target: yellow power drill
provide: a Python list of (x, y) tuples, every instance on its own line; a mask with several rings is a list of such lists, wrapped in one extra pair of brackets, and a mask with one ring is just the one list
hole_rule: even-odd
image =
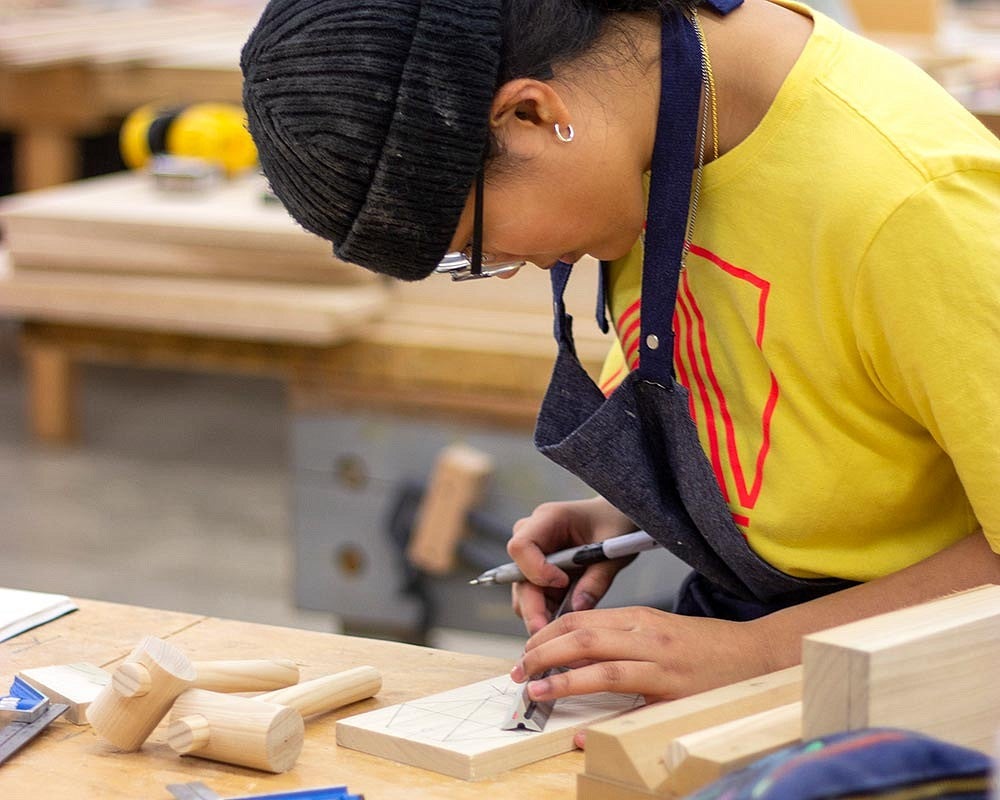
[(127, 117), (121, 129), (119, 139), (120, 150), (126, 166), (135, 169), (147, 167), (160, 157), (165, 157), (169, 163), (164, 169), (177, 169), (176, 164), (202, 162), (230, 177), (257, 165), (257, 150), (246, 127), (246, 119), (242, 108), (234, 104), (202, 102), (179, 107), (167, 108), (151, 104), (138, 108)]

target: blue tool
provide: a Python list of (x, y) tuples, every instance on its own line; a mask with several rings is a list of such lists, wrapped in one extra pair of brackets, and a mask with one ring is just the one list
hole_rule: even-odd
[(0, 697), (0, 720), (9, 723), (0, 729), (0, 765), (24, 745), (40, 733), (50, 723), (61, 715), (68, 709), (67, 705), (50, 703), (49, 699), (19, 678), (15, 678), (8, 695)]
[[(244, 796), (230, 800), (294, 800), (364, 800), (363, 795), (354, 794), (350, 793), (346, 786), (336, 786), (260, 795)], [(202, 782), (192, 782), (184, 784), (170, 784), (165, 788), (178, 800), (222, 800), (221, 796)]]

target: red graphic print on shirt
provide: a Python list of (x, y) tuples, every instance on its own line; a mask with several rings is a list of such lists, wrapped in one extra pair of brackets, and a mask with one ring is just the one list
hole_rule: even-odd
[[(674, 357), (677, 380), (690, 392), (690, 409), (724, 497), (732, 510), (734, 522), (745, 527), (750, 526), (750, 514), (758, 501), (763, 484), (765, 466), (771, 443), (771, 424), (779, 397), (779, 385), (773, 372), (765, 366), (767, 391), (750, 401), (754, 409), (751, 422), (743, 425), (754, 430), (739, 430), (732, 411), (734, 398), (729, 393), (746, 389), (719, 380), (718, 352), (714, 360), (706, 321), (685, 270), (681, 276), (674, 319), (675, 346)], [(756, 308), (750, 332), (757, 350), (762, 350), (765, 336), (770, 282), (730, 263), (704, 248), (691, 245), (690, 254), (703, 259), (706, 267), (714, 265), (726, 279), (741, 281), (752, 294), (751, 302)], [(629, 370), (635, 370), (639, 361), (641, 305), (639, 299), (622, 313), (615, 325)], [(609, 376), (601, 388), (607, 393), (620, 382), (621, 374)], [(738, 404), (747, 402), (746, 398), (739, 397)]]

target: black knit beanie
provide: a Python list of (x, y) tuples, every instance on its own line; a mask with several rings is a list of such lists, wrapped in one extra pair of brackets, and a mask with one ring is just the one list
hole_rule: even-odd
[(490, 107), (496, 87), (500, 58), (500, 0), (270, 0), (243, 49), (241, 61), (249, 129), (259, 151), (262, 168), (274, 192), (301, 226), (332, 242), (338, 258), (405, 280), (418, 280), (430, 274), (448, 248), (486, 147)]

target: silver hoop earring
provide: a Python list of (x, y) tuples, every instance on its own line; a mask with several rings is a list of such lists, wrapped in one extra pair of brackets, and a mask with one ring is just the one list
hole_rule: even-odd
[(561, 129), (559, 123), (555, 123), (554, 128), (555, 134), (560, 142), (567, 143), (572, 142), (575, 136), (575, 132), (572, 124), (566, 124), (566, 133), (564, 134)]

